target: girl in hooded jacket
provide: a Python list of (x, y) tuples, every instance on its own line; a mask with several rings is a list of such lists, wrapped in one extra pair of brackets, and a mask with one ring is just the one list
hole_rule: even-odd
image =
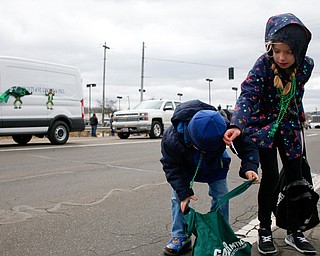
[[(262, 175), (258, 196), (258, 218), (260, 222), (258, 245), (259, 252), (263, 254), (270, 254), (278, 252), (272, 240), (271, 221), (273, 199), (271, 191), (275, 190), (279, 177), (277, 157), (277, 148), (285, 171), (285, 176), (288, 184), (303, 179), (301, 171), (302, 163), (302, 137), (301, 132), (306, 121), (302, 100), (304, 93), (304, 87), (311, 75), (314, 65), (313, 60), (305, 55), (311, 38), (311, 33), (301, 21), (293, 14), (288, 13), (270, 17), (266, 25), (265, 37), (266, 53), (259, 57), (245, 80), (241, 85), (241, 93), (237, 100), (230, 127), (224, 135), (224, 141), (228, 145), (238, 136), (242, 133), (247, 133), (259, 148), (260, 160)], [(302, 253), (316, 253), (315, 249), (305, 238), (299, 227), (298, 217), (302, 209), (295, 208), (291, 201), (287, 199), (288, 220), (287, 235), (285, 239), (286, 243)]]

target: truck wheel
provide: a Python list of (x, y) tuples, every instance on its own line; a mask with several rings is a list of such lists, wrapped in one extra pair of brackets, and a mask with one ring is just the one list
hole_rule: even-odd
[(149, 134), (150, 138), (160, 138), (160, 135), (161, 137), (163, 130), (162, 132), (162, 127), (161, 123), (157, 121), (153, 121), (152, 123), (151, 130)]
[(120, 133), (118, 132), (117, 134), (120, 139), (126, 139), (131, 135), (128, 133)]
[(48, 135), (48, 138), (51, 143), (56, 145), (60, 144), (65, 144), (67, 141), (69, 137), (69, 129), (65, 122), (61, 121), (58, 121), (54, 123), (50, 129), (50, 131)]
[(31, 140), (32, 136), (33, 135), (13, 135), (12, 137), (14, 141), (20, 145), (25, 145)]

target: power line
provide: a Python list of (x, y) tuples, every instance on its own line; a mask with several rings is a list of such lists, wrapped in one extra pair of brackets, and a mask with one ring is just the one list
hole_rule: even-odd
[[(224, 65), (220, 65), (204, 63), (192, 62), (177, 60), (162, 59), (156, 58), (145, 58), (145, 59), (158, 61), (171, 62), (175, 63), (190, 64), (194, 65), (209, 66), (217, 67), (222, 68), (229, 68), (230, 66), (231, 65), (226, 66)], [(239, 69), (250, 70), (250, 68), (246, 67), (247, 68), (241, 67), (233, 66), (234, 68)], [(320, 72), (316, 71), (314, 71), (311, 73), (319, 74)]]
[[(177, 60), (162, 59), (156, 58), (145, 58), (149, 60), (161, 61), (177, 63), (188, 64), (196, 65), (209, 66), (224, 68), (229, 68), (230, 66), (212, 64), (204, 63), (192, 62)], [(236, 67), (234, 68), (241, 69), (249, 69), (247, 68)]]

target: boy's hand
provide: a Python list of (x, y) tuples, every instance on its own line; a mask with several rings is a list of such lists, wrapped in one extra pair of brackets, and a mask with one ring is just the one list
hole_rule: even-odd
[(259, 177), (257, 173), (253, 171), (247, 171), (245, 174), (248, 180), (251, 180), (256, 179), (253, 183), (253, 184), (257, 184), (259, 181)]
[(190, 196), (182, 201), (181, 202), (181, 210), (183, 214), (185, 210), (190, 200), (190, 199), (195, 201), (199, 199), (197, 197), (193, 195), (194, 196)]

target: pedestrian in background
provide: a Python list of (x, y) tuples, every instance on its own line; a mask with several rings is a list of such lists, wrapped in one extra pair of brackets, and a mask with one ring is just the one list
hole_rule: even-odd
[[(267, 52), (258, 58), (254, 66), (241, 86), (241, 93), (237, 101), (231, 122), (231, 128), (225, 133), (224, 140), (228, 146), (238, 136), (242, 133), (248, 134), (259, 148), (262, 176), (258, 196), (258, 218), (260, 222), (258, 245), (259, 252), (263, 254), (270, 254), (278, 252), (272, 240), (271, 219), (273, 204), (273, 193), (279, 178), (279, 174), (277, 158), (277, 148), (285, 171), (285, 177), (288, 184), (302, 179), (302, 139), (301, 132), (306, 123), (305, 115), (302, 101), (306, 83), (310, 78), (314, 65), (313, 60), (305, 55), (311, 38), (311, 33), (307, 28), (295, 15), (289, 13), (270, 17), (266, 25), (265, 40)], [(305, 238), (299, 227), (298, 217), (304, 209), (294, 207), (293, 198), (294, 191), (288, 190), (288, 198), (286, 204), (288, 214), (287, 218), (288, 226), (285, 242), (300, 252), (305, 253), (315, 254), (316, 250)]]
[(115, 134), (114, 128), (113, 128), (114, 114), (111, 114), (110, 120), (110, 124), (111, 136), (114, 136)]
[(225, 118), (229, 118), (228, 117), (226, 113), (222, 108), (220, 104), (218, 106), (218, 110), (221, 115)]
[(98, 117), (97, 119), (95, 112), (90, 119), (91, 131), (92, 138), (93, 137), (97, 137), (96, 133), (98, 122)]

